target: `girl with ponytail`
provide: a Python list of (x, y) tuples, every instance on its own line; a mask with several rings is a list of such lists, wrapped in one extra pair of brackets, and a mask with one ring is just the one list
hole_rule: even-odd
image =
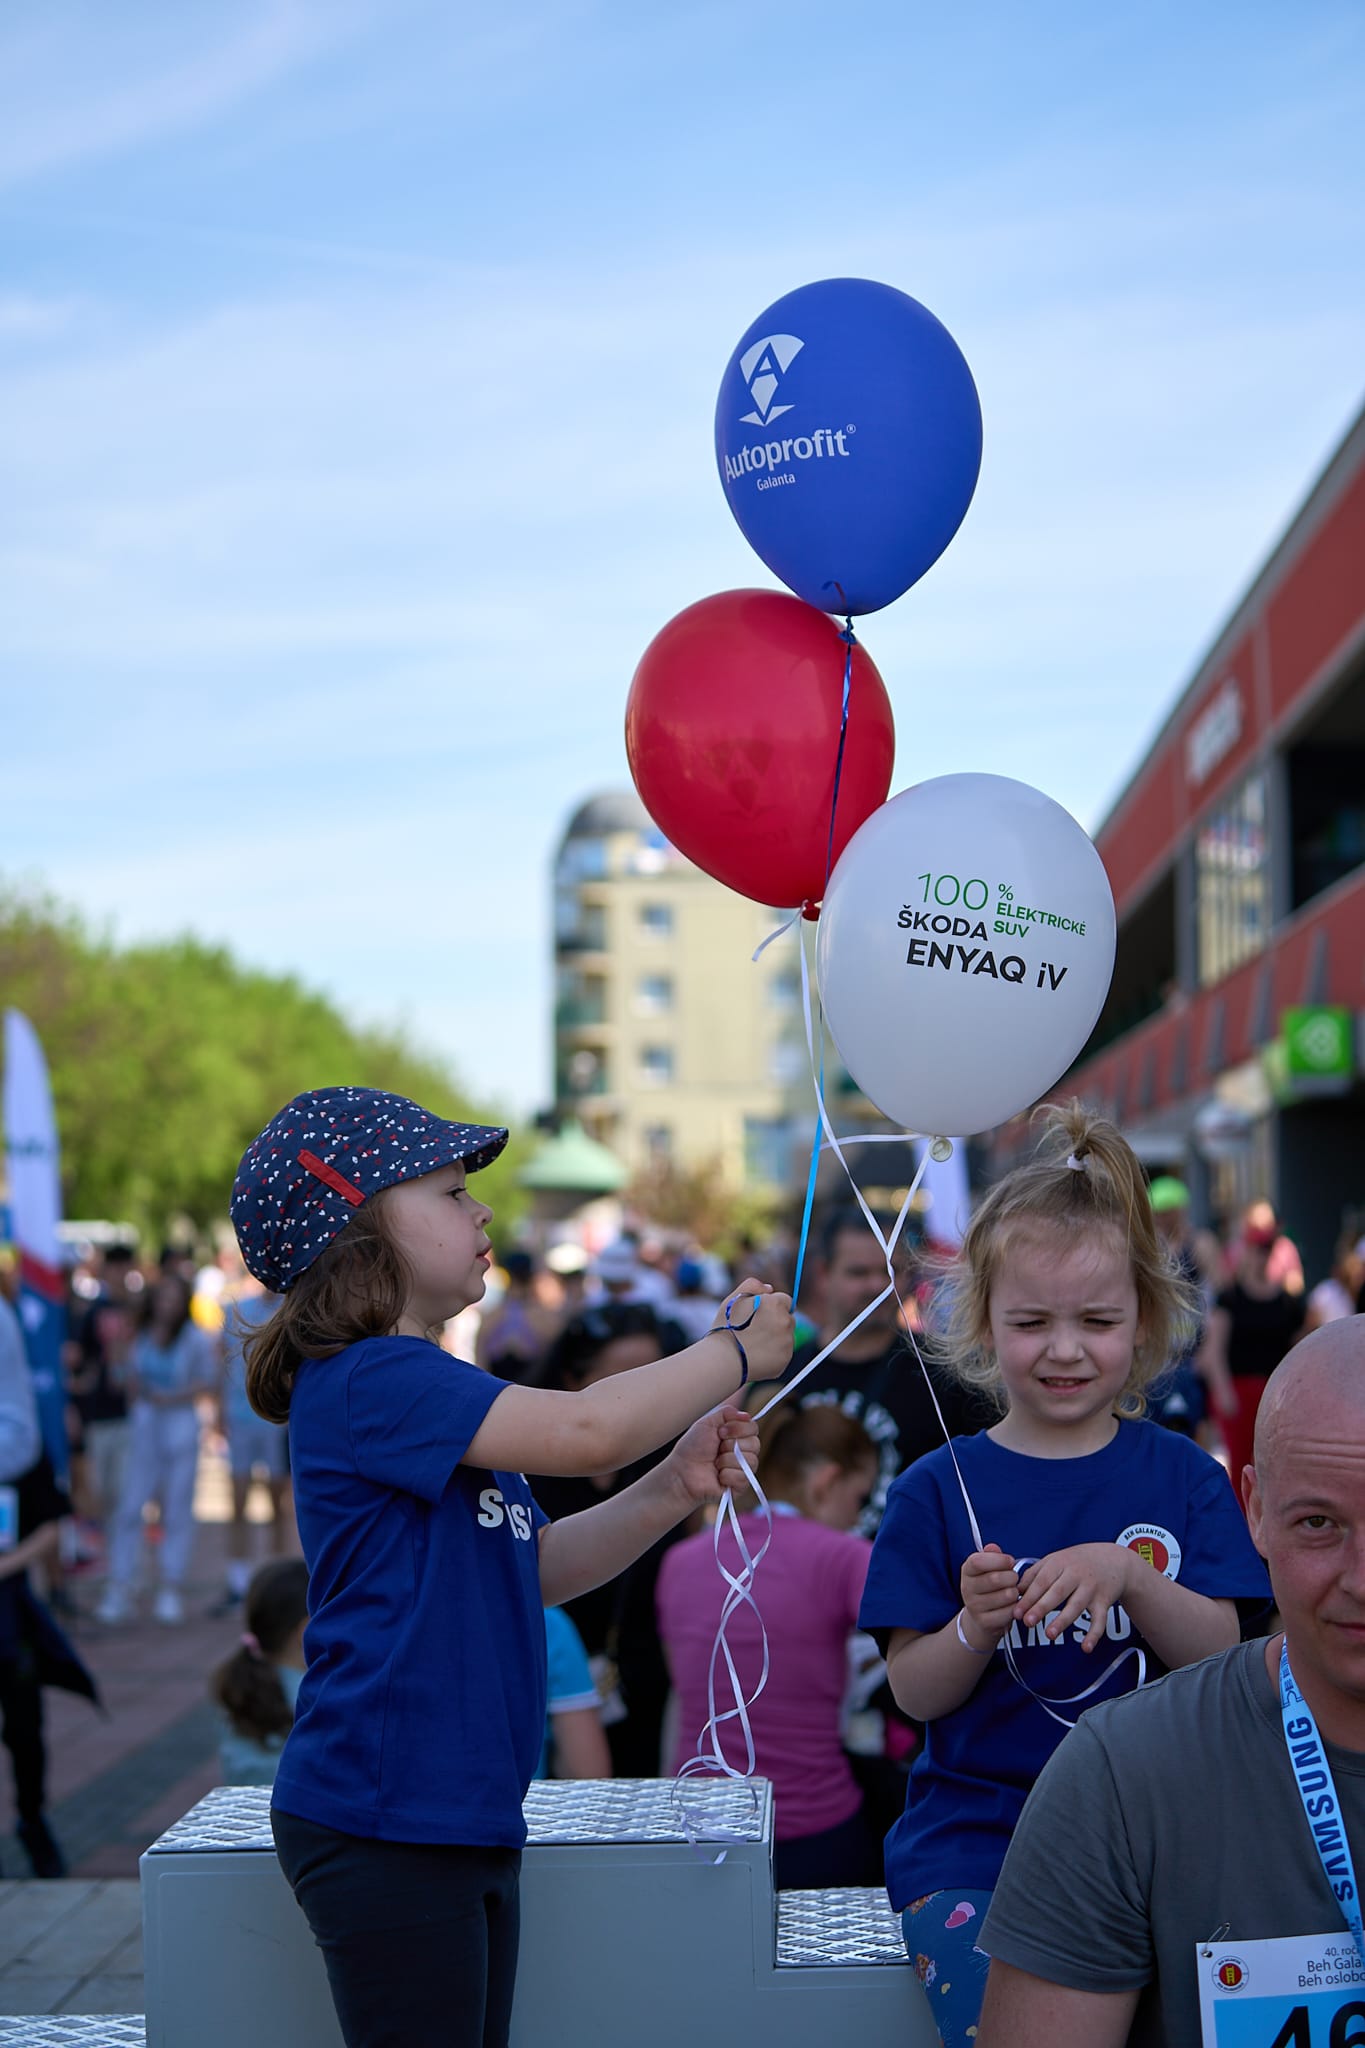
[(994, 1396), (1001, 1412), (995, 1425), (922, 1458), (894, 1482), (870, 1566), (860, 1623), (884, 1643), (892, 1692), (905, 1713), (927, 1724), (925, 1742), (912, 1768), (906, 1810), (887, 1839), (887, 1884), (947, 2048), (974, 2036), (988, 1960), (975, 1946), (1011, 1832), (1035, 1777), (1083, 1710), (1238, 1642), (1240, 1603), (1261, 1612), (1270, 1589), (1224, 1470), (1198, 1446), (1143, 1419), (1144, 1391), (1185, 1346), (1199, 1306), (1156, 1232), (1140, 1163), (1114, 1126), (1075, 1104), (1049, 1110), (1035, 1156), (986, 1192), (952, 1267), (948, 1360), (963, 1381)]
[(237, 1647), (214, 1674), (211, 1690), (227, 1722), (220, 1745), (220, 1761), (225, 1785), (273, 1785), (278, 1758), (294, 1722), (294, 1708), (306, 1664), (302, 1638), (307, 1618), (308, 1570), (302, 1558), (277, 1560), (260, 1567), (251, 1580), (244, 1599), (243, 1631)]
[[(773, 1783), (775, 1827), (774, 1875), (777, 1888), (806, 1889), (869, 1883), (869, 1852), (859, 1787), (841, 1741), (841, 1710), (849, 1679), (849, 1650), (872, 1546), (853, 1531), (878, 1478), (878, 1449), (860, 1422), (829, 1403), (777, 1409), (762, 1428), (758, 1478), (772, 1509), (771, 1543), (759, 1575), (761, 1613), (771, 1655), (768, 1683), (749, 1711), (758, 1773)], [(708, 1716), (708, 1670), (723, 1598), (710, 1529), (672, 1546), (662, 1562), (656, 1594), (660, 1631), (678, 1698), (676, 1770), (693, 1751)], [(749, 1693), (763, 1659), (760, 1625), (751, 1608), (739, 1607), (726, 1632)], [(746, 1760), (743, 1738), (733, 1720), (717, 1729), (725, 1756), (741, 1770)], [(763, 1544), (768, 1525), (753, 1511), (740, 1519), (751, 1555)], [(722, 1533), (722, 1559), (734, 1571), (741, 1561), (729, 1530)]]

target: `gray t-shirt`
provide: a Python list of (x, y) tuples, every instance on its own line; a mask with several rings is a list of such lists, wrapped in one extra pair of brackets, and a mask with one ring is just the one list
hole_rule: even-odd
[[(1096, 1707), (1068, 1734), (1036, 1783), (1017, 1826), (979, 1943), (993, 1957), (1049, 1982), (1100, 1994), (1143, 1987), (1129, 2048), (1201, 2048), (1196, 1947), (1224, 1928), (1227, 1942), (1342, 1932), (1346, 1924), (1321, 1867), (1289, 1764), (1276, 1689), (1265, 1666), (1265, 1642), (1254, 1641), (1170, 1674), (1144, 1690)], [(1365, 1866), (1365, 1755), (1327, 1746), (1357, 1870)]]

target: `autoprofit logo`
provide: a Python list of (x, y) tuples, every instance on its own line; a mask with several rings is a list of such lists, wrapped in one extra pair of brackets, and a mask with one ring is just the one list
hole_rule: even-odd
[[(852, 423), (842, 427), (819, 426), (804, 434), (754, 442), (722, 457), (725, 482), (736, 483), (744, 476), (755, 476), (758, 492), (797, 483), (793, 465), (827, 457), (846, 458), (851, 454), (847, 438), (857, 431)], [(793, 403), (774, 403), (781, 378), (805, 344), (797, 336), (769, 335), (745, 350), (738, 363), (755, 408), (739, 416), (743, 425), (764, 428), (796, 408)]]
[(762, 427), (793, 408), (789, 405), (772, 403), (782, 377), (805, 343), (792, 335), (781, 334), (766, 337), (752, 345), (740, 359), (740, 369), (756, 409), (741, 416), (744, 423)]

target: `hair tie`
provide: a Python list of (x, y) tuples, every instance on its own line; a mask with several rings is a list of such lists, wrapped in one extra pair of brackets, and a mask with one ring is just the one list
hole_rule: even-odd
[(1069, 1153), (1065, 1162), (1067, 1167), (1073, 1171), (1082, 1172), (1087, 1170), (1086, 1157), (1078, 1157), (1073, 1153)]
[(252, 1657), (261, 1658), (263, 1654), (260, 1643), (256, 1635), (249, 1631), (244, 1631), (240, 1638), (240, 1644)]

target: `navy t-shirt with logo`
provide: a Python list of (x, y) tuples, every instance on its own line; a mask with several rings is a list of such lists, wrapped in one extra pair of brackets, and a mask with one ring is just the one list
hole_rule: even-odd
[[(1056, 1460), (1029, 1457), (996, 1444), (986, 1433), (954, 1440), (953, 1448), (985, 1542), (996, 1544), (1021, 1565), (1060, 1549), (1091, 1542), (1124, 1542), (1181, 1585), (1206, 1597), (1239, 1600), (1257, 1614), (1269, 1602), (1269, 1582), (1223, 1468), (1193, 1442), (1144, 1421), (1120, 1423), (1109, 1445), (1087, 1456)], [(906, 1809), (886, 1840), (887, 1884), (896, 1910), (941, 1887), (992, 1890), (1025, 1797), (1066, 1731), (1012, 1675), (998, 1645), (965, 1703), (931, 1722), (911, 1772)], [(923, 1458), (894, 1482), (871, 1560), (858, 1624), (865, 1630), (937, 1632), (959, 1613), (961, 1565), (976, 1547), (952, 1459), (947, 1446)], [(1133, 1690), (1140, 1679), (1135, 1649), (1143, 1650), (1148, 1680), (1166, 1668), (1121, 1607), (1110, 1612), (1105, 1639), (1089, 1655), (1079, 1647), (1088, 1623), (1079, 1622), (1055, 1642), (1016, 1623), (1009, 1640), (1023, 1682), (1073, 1723), (1088, 1705)], [(1083, 1703), (1059, 1704), (1108, 1672), (1106, 1682)]]
[(286, 1813), (350, 1834), (394, 1841), (521, 1847), (525, 1837), (521, 1803), (539, 1758), (546, 1713), (546, 1652), (536, 1533), (545, 1520), (523, 1477), (458, 1463), (505, 1384), (418, 1338), (366, 1339), (332, 1358), (303, 1362), (292, 1393), (289, 1435), (298, 1524), (310, 1575), (307, 1669), (275, 1782), (274, 1804)]

